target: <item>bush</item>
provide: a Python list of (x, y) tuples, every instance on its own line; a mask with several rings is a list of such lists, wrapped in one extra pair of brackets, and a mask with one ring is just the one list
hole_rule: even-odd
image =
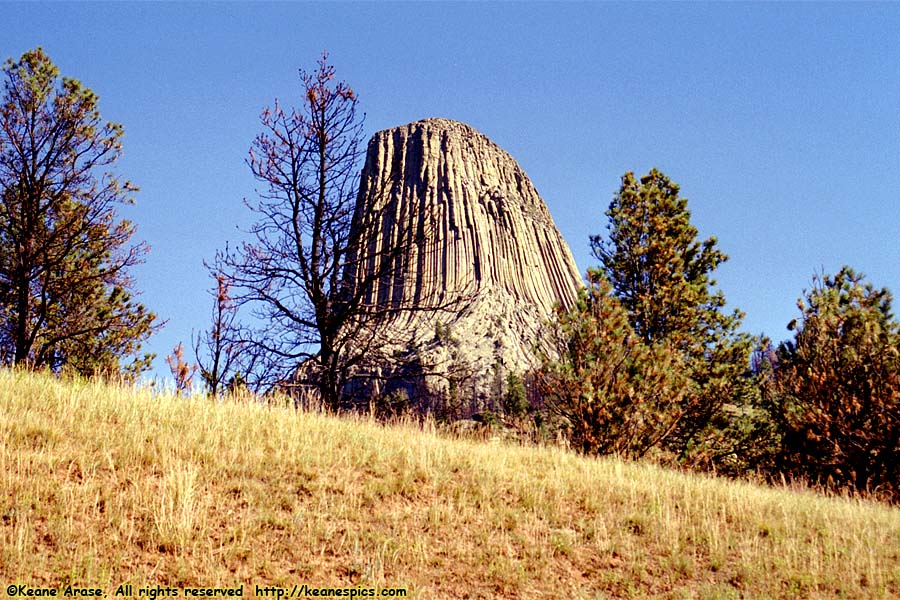
[(720, 410), (716, 411), (705, 427), (697, 432), (688, 443), (681, 457), (681, 464), (697, 470), (713, 471), (719, 474), (735, 477), (756, 474), (769, 468), (773, 463), (780, 439), (777, 428), (769, 412), (765, 409), (761, 389), (771, 376), (769, 355), (774, 355), (769, 341), (761, 337), (753, 353), (749, 372), (731, 380), (732, 386), (730, 397)]
[(410, 402), (409, 395), (406, 389), (398, 388), (386, 394), (381, 395), (376, 398), (373, 406), (374, 414), (379, 420), (387, 420), (397, 418), (406, 415), (410, 412)]

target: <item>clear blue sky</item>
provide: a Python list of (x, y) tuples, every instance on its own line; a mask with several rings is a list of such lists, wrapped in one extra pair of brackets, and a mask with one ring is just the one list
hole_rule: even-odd
[(168, 373), (162, 359), (179, 340), (189, 344), (191, 332), (208, 326), (211, 283), (201, 263), (251, 222), (242, 199), (253, 196), (255, 184), (244, 162), (252, 138), (259, 132), (258, 114), (276, 99), (293, 105), (298, 93), (297, 68), (312, 69), (323, 48), (328, 50), (339, 75), (358, 92), (368, 133), (431, 116), (458, 119), (478, 128), (514, 156), (536, 184), (582, 270), (596, 263), (588, 251), (588, 235), (606, 231), (604, 213), (626, 170), (643, 174), (655, 165), (680, 185), (702, 236), (715, 235), (730, 258), (716, 276), (730, 304), (747, 312), (743, 330), (785, 340), (787, 323), (798, 314), (795, 303), (815, 271), (835, 272), (845, 263), (867, 274), (874, 285), (900, 290), (900, 4), (606, 4), (348, 4), (265, 3), (189, 4), (3, 4), (0, 58), (16, 57), (41, 44), (66, 76), (78, 78), (99, 94), (102, 116), (125, 125), (125, 156), (118, 171), (141, 187), (136, 206), (122, 210), (153, 249), (145, 265), (134, 271), (145, 303), (169, 323), (149, 344), (158, 355), (155, 373)]

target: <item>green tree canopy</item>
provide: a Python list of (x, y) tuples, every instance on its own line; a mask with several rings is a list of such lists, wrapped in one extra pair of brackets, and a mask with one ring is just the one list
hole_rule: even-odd
[(726, 301), (721, 291), (711, 290), (716, 284), (711, 275), (728, 257), (718, 249), (714, 236), (699, 242), (697, 229), (692, 225), (686, 199), (679, 195), (679, 186), (658, 170), (653, 169), (638, 181), (630, 171), (622, 177), (621, 186), (605, 214), (609, 219), (607, 240), (598, 235), (590, 238), (593, 253), (601, 261), (604, 273), (611, 283), (613, 294), (627, 312), (630, 323), (637, 335), (647, 344), (663, 344), (679, 354), (692, 383), (692, 390), (684, 396), (678, 432), (670, 438), (670, 446), (683, 454), (700, 444), (714, 419), (721, 414), (723, 407), (741, 394), (742, 378), (748, 369), (751, 339), (736, 332), (743, 316), (739, 311), (725, 312)]
[[(151, 356), (138, 356), (142, 342), (153, 332), (155, 316), (133, 299), (134, 289), (128, 269), (139, 262), (147, 249), (144, 244), (128, 245), (135, 228), (130, 222), (116, 218), (115, 205), (129, 202), (136, 187), (110, 170), (121, 154), (122, 126), (101, 120), (97, 96), (77, 80), (60, 77), (58, 69), (40, 48), (25, 53), (18, 61), (8, 60), (2, 68), (3, 90), (0, 99), (0, 362), (58, 369), (65, 366), (83, 374), (137, 372), (148, 367)], [(120, 361), (133, 358), (127, 366)]]
[(538, 373), (538, 383), (542, 397), (553, 413), (562, 418), (574, 447), (587, 454), (616, 454), (636, 458), (665, 441), (675, 430), (684, 413), (682, 400), (687, 390), (687, 382), (679, 356), (660, 343), (647, 343), (636, 334), (621, 303), (612, 294), (612, 287), (599, 270), (589, 270), (589, 288), (581, 290), (575, 306), (569, 311), (558, 308), (555, 324), (554, 357), (544, 357), (542, 367)]
[(605, 214), (609, 219), (607, 240), (596, 234), (590, 238), (592, 252), (600, 261), (617, 297), (627, 311), (634, 330), (647, 342), (676, 339), (685, 342), (694, 342), (706, 330), (733, 330), (739, 323), (741, 314), (725, 315), (720, 311), (725, 305), (724, 295), (719, 291), (712, 293), (709, 289), (717, 283), (710, 276), (728, 257), (718, 249), (715, 236), (699, 242), (697, 229), (692, 225), (686, 199), (679, 195), (679, 187), (658, 170), (653, 169), (638, 182), (631, 171), (623, 175), (620, 189)]

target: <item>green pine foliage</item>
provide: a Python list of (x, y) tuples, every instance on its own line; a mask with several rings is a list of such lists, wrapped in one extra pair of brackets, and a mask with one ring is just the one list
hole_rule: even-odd
[(710, 293), (709, 287), (716, 284), (709, 276), (728, 257), (716, 248), (717, 240), (712, 236), (701, 243), (696, 240), (698, 232), (691, 224), (686, 198), (679, 196), (679, 187), (654, 168), (638, 182), (630, 171), (623, 176), (620, 189), (605, 214), (609, 219), (607, 240), (591, 235), (590, 242), (594, 255), (600, 260), (604, 271), (638, 335), (648, 342), (668, 339), (693, 347), (693, 339), (702, 328), (733, 329), (741, 315), (724, 315), (721, 310), (726, 305), (722, 292)]
[(629, 323), (643, 343), (670, 348), (691, 383), (674, 410), (679, 416), (676, 429), (664, 444), (686, 463), (713, 467), (722, 457), (732, 457), (742, 441), (720, 433), (731, 427), (735, 414), (744, 414), (752, 339), (736, 332), (744, 315), (738, 311), (726, 312), (723, 292), (713, 289), (716, 284), (711, 275), (728, 257), (718, 249), (715, 236), (699, 242), (697, 229), (692, 225), (686, 199), (679, 195), (679, 186), (654, 168), (639, 180), (630, 172), (623, 175), (620, 189), (606, 212), (609, 221), (607, 238), (591, 236), (591, 246), (612, 286), (612, 292), (628, 315)]
[(513, 372), (509, 372), (506, 378), (506, 391), (503, 397), (502, 407), (505, 415), (515, 418), (524, 416), (528, 411), (529, 407), (526, 390), (524, 382), (520, 376)]
[(836, 275), (815, 277), (812, 288), (797, 302), (802, 315), (788, 326), (795, 331), (794, 340), (782, 343), (769, 364), (770, 375), (763, 389), (782, 436), (776, 469), (836, 489), (846, 489), (900, 500), (900, 373), (900, 327), (891, 312), (892, 297), (888, 289), (877, 289), (847, 266)]
[(102, 121), (98, 108), (98, 96), (75, 79), (61, 77), (57, 67), (40, 48), (25, 53), (18, 61), (9, 60), (2, 66), (0, 98), (0, 364), (14, 364), (68, 371), (86, 375), (134, 375), (148, 368), (152, 356), (140, 354), (141, 345), (156, 328), (156, 317), (134, 298), (134, 284), (128, 269), (141, 262), (147, 245), (129, 243), (135, 231), (133, 224), (116, 216), (116, 205), (131, 203), (135, 186), (111, 171), (121, 155), (122, 125)]
[(558, 307), (554, 331), (556, 359), (545, 358), (536, 378), (542, 398), (553, 414), (561, 419), (573, 447), (587, 454), (614, 454), (631, 458), (642, 456), (672, 435), (684, 414), (683, 400), (689, 388), (680, 356), (661, 342), (648, 342), (635, 332), (620, 301), (612, 295), (612, 287), (600, 271), (588, 271), (589, 287), (582, 290), (575, 306), (569, 312)]

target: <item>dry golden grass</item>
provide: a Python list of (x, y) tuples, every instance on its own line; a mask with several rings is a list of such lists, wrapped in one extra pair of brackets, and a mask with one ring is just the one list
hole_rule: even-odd
[(416, 598), (900, 598), (900, 510), (882, 505), (671, 472), (651, 465), (587, 459), (561, 450), (450, 439), (414, 426), (384, 426), (361, 419), (343, 419), (245, 403), (163, 396), (100, 384), (60, 382), (47, 376), (0, 370), (0, 583), (59, 586), (67, 583), (104, 586), (109, 595), (118, 584), (186, 586), (282, 585), (406, 587)]

